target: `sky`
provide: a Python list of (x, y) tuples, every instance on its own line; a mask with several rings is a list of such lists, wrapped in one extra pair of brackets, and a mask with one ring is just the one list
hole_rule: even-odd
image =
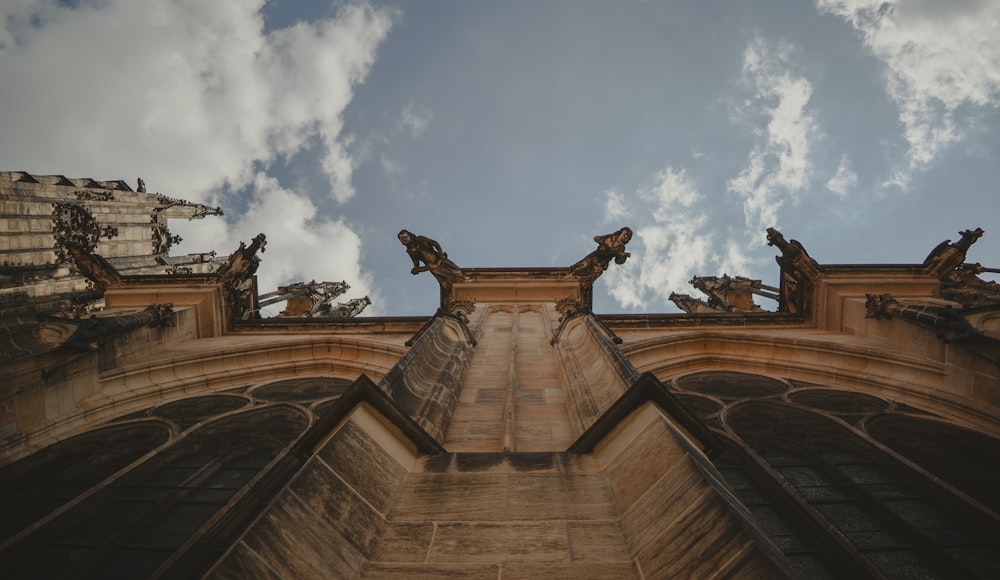
[(938, 243), (978, 226), (987, 231), (968, 254), (969, 261), (1000, 266), (1000, 0), (725, 0), (653, 1), (563, 0), (490, 2), (428, 1), (325, 2), (308, 0), (4, 0), (0, 10), (0, 169), (108, 180), (144, 178), (148, 190), (224, 208), (225, 217), (169, 224), (184, 240), (172, 253), (229, 252), (261, 231), (269, 239), (258, 274), (260, 291), (300, 280), (346, 280), (352, 287), (344, 299), (369, 295), (373, 302), (364, 315), (429, 315), (437, 308), (437, 282), (427, 273), (411, 277), (409, 260), (395, 235), (402, 228), (438, 240), (459, 267), (569, 266), (597, 247), (592, 238), (627, 225), (635, 231), (627, 264), (611, 267), (595, 285), (595, 312), (679, 312), (667, 299), (671, 292), (699, 295), (687, 282), (693, 275), (744, 275), (777, 285), (776, 249), (766, 245), (765, 228), (776, 227), (821, 263), (919, 263)]

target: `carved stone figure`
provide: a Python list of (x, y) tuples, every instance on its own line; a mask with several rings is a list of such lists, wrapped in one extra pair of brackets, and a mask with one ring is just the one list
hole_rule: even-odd
[(714, 313), (725, 312), (725, 309), (715, 306), (709, 303), (686, 294), (681, 294), (672, 292), (668, 298), (682, 310), (689, 314)]
[(866, 305), (865, 303), (866, 312), (865, 317), (871, 319), (890, 319), (893, 314), (898, 314), (901, 309), (900, 304), (889, 293), (877, 294), (868, 293), (866, 296)]
[(222, 284), (232, 289), (236, 289), (256, 272), (261, 259), (255, 255), (259, 252), (264, 253), (266, 244), (266, 236), (261, 232), (252, 239), (250, 246), (246, 246), (245, 242), (241, 242), (239, 248), (230, 255), (226, 264), (219, 268), (216, 272)]
[(412, 262), (411, 274), (415, 275), (428, 270), (438, 280), (442, 287), (446, 288), (455, 282), (459, 282), (465, 279), (463, 272), (455, 263), (450, 260), (438, 242), (424, 236), (415, 235), (404, 229), (399, 232), (398, 239), (406, 247), (406, 251)]
[(595, 236), (594, 241), (598, 244), (598, 248), (570, 267), (570, 274), (587, 282), (593, 282), (607, 269), (612, 259), (618, 264), (623, 264), (631, 254), (625, 251), (626, 244), (631, 240), (633, 233), (629, 227), (624, 227), (610, 234)]
[(146, 185), (143, 179), (141, 177), (137, 179), (137, 192), (141, 193), (145, 193), (146, 191)]
[(78, 271), (89, 280), (94, 288), (102, 292), (111, 287), (123, 285), (122, 277), (112, 265), (100, 255), (88, 250), (76, 243), (70, 242), (65, 245), (65, 249), (74, 262)]
[(796, 240), (786, 241), (782, 233), (774, 228), (767, 228), (767, 235), (768, 245), (778, 247), (782, 254), (775, 259), (781, 268), (781, 287), (779, 305), (779, 310), (795, 313), (799, 313), (804, 309), (809, 289), (821, 273), (817, 262), (810, 257), (801, 243)]
[(1000, 304), (1000, 284), (994, 281), (984, 280), (978, 276), (984, 272), (995, 273), (1000, 273), (1000, 269), (983, 267), (980, 263), (966, 263), (958, 266), (944, 277), (941, 284), (941, 297), (962, 304), (966, 307), (980, 307)]
[(953, 243), (949, 240), (945, 240), (932, 250), (923, 263), (924, 270), (930, 275), (939, 278), (943, 278), (964, 262), (966, 254), (971, 246), (985, 232), (980, 227), (973, 230), (967, 230), (959, 232), (962, 237), (958, 242)]
[[(763, 291), (764, 286), (761, 281), (738, 276), (734, 278), (725, 274), (721, 277), (693, 277), (690, 283), (696, 288), (710, 297), (708, 304), (717, 309), (728, 311), (759, 311), (763, 309), (752, 300), (753, 293), (776, 299), (778, 295)], [(771, 287), (767, 289), (778, 290)]]
[(329, 316), (331, 311), (331, 300), (345, 293), (350, 287), (346, 282), (317, 282), (313, 280), (307, 283), (296, 283), (280, 287), (275, 291), (260, 295), (258, 304), (260, 308), (282, 301), (286, 301), (286, 308), (277, 316), (285, 318), (325, 316)]
[(353, 299), (345, 303), (339, 303), (330, 310), (329, 317), (344, 318), (354, 317), (360, 314), (367, 306), (371, 304), (371, 300), (366, 296), (365, 297)]
[(783, 255), (775, 258), (782, 267), (799, 273), (811, 281), (816, 279), (819, 274), (818, 265), (815, 260), (810, 257), (801, 243), (795, 240), (786, 241), (781, 232), (773, 228), (767, 228), (768, 245), (777, 246)]

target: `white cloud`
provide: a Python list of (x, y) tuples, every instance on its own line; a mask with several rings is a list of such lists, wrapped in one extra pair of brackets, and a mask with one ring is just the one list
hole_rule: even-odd
[(248, 241), (259, 232), (266, 232), (268, 241), (258, 274), (259, 287), (266, 291), (286, 283), (311, 279), (331, 281), (346, 280), (351, 285), (350, 296), (359, 296), (373, 292), (371, 277), (360, 269), (361, 238), (344, 220), (318, 217), (316, 206), (306, 196), (281, 187), (274, 179), (259, 173), (254, 178), (255, 196), (246, 212), (231, 229), (228, 247), (235, 248), (241, 240)]
[(710, 261), (711, 236), (701, 231), (707, 220), (707, 215), (693, 208), (703, 198), (683, 169), (679, 170), (669, 167), (656, 175), (653, 185), (635, 192), (636, 202), (645, 208), (640, 214), (642, 222), (635, 230), (633, 245), (629, 247), (632, 257), (625, 265), (609, 269), (605, 274), (608, 291), (621, 306), (632, 308), (644, 308), (653, 298), (665, 302), (672, 291), (685, 291), (688, 280)]
[(845, 198), (853, 187), (857, 184), (858, 176), (851, 168), (846, 154), (842, 156), (835, 173), (828, 181), (826, 185), (828, 189), (837, 195), (841, 199)]
[(630, 213), (627, 207), (624, 195), (614, 189), (609, 189), (605, 192), (604, 215), (604, 222), (617, 222), (630, 216)]
[[(362, 4), (347, 4), (335, 18), (264, 33), (260, 10), (264, 0), (121, 2), (82, 2), (78, 8), (57, 7), (50, 1), (23, 2), (0, 10), (0, 22), (5, 22), (0, 53), (0, 103), (19, 114), (5, 117), (5, 138), (0, 138), (0, 156), (7, 163), (35, 171), (116, 178), (140, 172), (152, 188), (182, 196), (206, 199), (210, 191), (227, 182), (237, 188), (253, 179), (253, 164), (296, 153), (314, 138), (322, 144), (322, 166), (331, 183), (330, 194), (340, 201), (351, 197), (352, 164), (342, 132), (341, 114), (351, 99), (353, 86), (363, 80), (392, 21), (389, 15)], [(37, 27), (28, 23), (33, 13), (42, 13)]]
[(886, 181), (886, 185), (907, 186), (909, 172), (930, 165), (943, 148), (962, 140), (984, 109), (1000, 107), (1000, 10), (1000, 2), (973, 0), (816, 0), (818, 10), (838, 15), (861, 33), (866, 47), (883, 63), (888, 96), (897, 104), (904, 137), (909, 147), (906, 163)]
[(759, 130), (759, 138), (749, 155), (747, 167), (727, 183), (728, 189), (743, 198), (747, 232), (757, 232), (778, 224), (778, 213), (784, 202), (797, 200), (800, 192), (807, 187), (812, 171), (810, 139), (817, 133), (816, 121), (805, 111), (812, 93), (811, 84), (804, 78), (793, 73), (790, 69), (791, 48), (786, 44), (770, 43), (758, 38), (751, 43), (744, 53), (743, 71), (744, 79), (752, 89), (753, 95), (744, 105), (751, 116), (766, 119), (766, 125)]
[(387, 175), (395, 176), (402, 173), (402, 169), (400, 165), (392, 159), (388, 158), (385, 154), (380, 154), (380, 160), (382, 169)]
[[(250, 189), (253, 193), (246, 211), (229, 227), (213, 217), (198, 221), (171, 220), (171, 232), (179, 232), (184, 239), (183, 247), (192, 247), (191, 241), (200, 247), (216, 248), (219, 256), (224, 256), (236, 249), (242, 241), (247, 243), (260, 232), (268, 236), (265, 251), (257, 255), (263, 260), (257, 272), (259, 290), (262, 294), (293, 282), (322, 281), (347, 281), (351, 287), (344, 298), (377, 295), (378, 291), (373, 286), (371, 275), (361, 269), (361, 238), (344, 220), (320, 217), (316, 206), (306, 195), (281, 187), (277, 180), (258, 172), (252, 178)], [(274, 314), (281, 310), (283, 303), (272, 309)]]
[(355, 164), (350, 136), (343, 134), (342, 113), (373, 64), (377, 49), (391, 28), (393, 15), (363, 3), (345, 3), (333, 18), (265, 32), (260, 12), (265, 0), (216, 0), (82, 1), (74, 9), (46, 0), (21, 0), (0, 4), (0, 99), (6, 114), (0, 140), (0, 157), (8, 168), (104, 179), (144, 177), (150, 191), (218, 205), (219, 189), (226, 184), (234, 191), (248, 188), (253, 199), (250, 212), (226, 231), (227, 224), (216, 217), (178, 227), (185, 239), (181, 252), (216, 250), (223, 254), (262, 230), (269, 236), (268, 252), (260, 273), (263, 287), (292, 281), (290, 277), (347, 279), (354, 286), (369, 284), (360, 269), (357, 236), (341, 221), (317, 218), (315, 207), (306, 196), (285, 190), (258, 172), (273, 161), (312, 147), (319, 156), (320, 173), (329, 180), (328, 195), (341, 202), (353, 196), (352, 175)]
[[(732, 273), (736, 275), (746, 275), (752, 268), (756, 268), (760, 265), (760, 260), (747, 255), (747, 249), (746, 244), (731, 238), (726, 241), (725, 254), (718, 258), (718, 263), (715, 272)], [(756, 249), (761, 249), (765, 246), (761, 242)], [(762, 238), (764, 234), (762, 233), (758, 238)]]
[(399, 127), (409, 133), (411, 137), (416, 138), (420, 136), (428, 127), (433, 116), (430, 111), (418, 108), (414, 104), (410, 103), (403, 108), (399, 121)]

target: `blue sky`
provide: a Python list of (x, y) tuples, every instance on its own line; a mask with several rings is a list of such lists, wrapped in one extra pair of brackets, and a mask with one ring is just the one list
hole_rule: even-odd
[(186, 239), (177, 252), (228, 251), (263, 230), (270, 241), (258, 274), (263, 288), (308, 279), (346, 280), (353, 287), (348, 296), (371, 295), (369, 314), (429, 314), (436, 308), (436, 282), (428, 275), (410, 276), (408, 260), (395, 235), (401, 227), (437, 239), (459, 266), (568, 266), (593, 249), (592, 237), (628, 225), (636, 231), (628, 264), (610, 269), (596, 285), (595, 308), (601, 312), (677, 311), (665, 298), (673, 291), (696, 294), (686, 283), (691, 276), (728, 273), (777, 282), (776, 252), (764, 244), (764, 227), (775, 226), (802, 243), (820, 263), (919, 263), (936, 244), (966, 228), (983, 227), (987, 233), (971, 250), (969, 260), (1000, 267), (1000, 129), (1000, 1), (869, 0), (660, 2), (323, 2), (239, 0), (119, 2), (16, 0), (0, 7), (0, 115), (2, 168), (108, 179), (143, 177), (151, 190), (223, 206), (227, 218), (170, 225)]

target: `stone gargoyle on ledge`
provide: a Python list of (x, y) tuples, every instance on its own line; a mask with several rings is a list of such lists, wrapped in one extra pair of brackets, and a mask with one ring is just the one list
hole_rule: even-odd
[(427, 270), (437, 279), (442, 288), (449, 288), (453, 283), (465, 280), (465, 276), (460, 267), (450, 260), (437, 241), (420, 235), (416, 235), (404, 229), (398, 233), (398, 239), (406, 247), (406, 251), (413, 264), (411, 274), (416, 275)]
[(624, 227), (610, 234), (595, 236), (594, 241), (598, 244), (598, 248), (570, 267), (570, 274), (585, 282), (593, 282), (607, 269), (612, 259), (618, 264), (623, 264), (631, 254), (625, 251), (626, 244), (631, 240), (633, 233), (629, 227)]

